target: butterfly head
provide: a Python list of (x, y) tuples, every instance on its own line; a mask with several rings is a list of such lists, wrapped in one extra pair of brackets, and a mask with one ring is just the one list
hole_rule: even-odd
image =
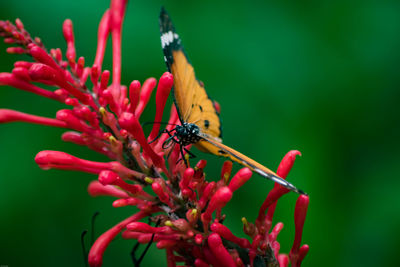
[(177, 125), (175, 129), (175, 135), (178, 139), (180, 144), (184, 146), (191, 144), (196, 143), (202, 139), (199, 135), (200, 131), (198, 126), (192, 123), (187, 123), (185, 122), (181, 125)]

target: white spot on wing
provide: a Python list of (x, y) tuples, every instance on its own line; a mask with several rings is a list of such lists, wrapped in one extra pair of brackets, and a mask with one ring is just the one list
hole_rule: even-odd
[(180, 39), (179, 38), (178, 34), (171, 32), (173, 31), (169, 31), (161, 35), (161, 39), (162, 47), (163, 48), (167, 46), (173, 42), (175, 38), (176, 39)]

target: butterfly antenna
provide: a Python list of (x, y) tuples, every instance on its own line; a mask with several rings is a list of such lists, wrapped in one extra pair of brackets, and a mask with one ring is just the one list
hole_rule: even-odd
[(85, 241), (85, 237), (88, 231), (86, 230), (84, 230), (81, 234), (81, 244), (83, 257), (84, 261), (84, 265), (87, 267), (88, 267), (88, 251), (86, 250)]
[(152, 124), (150, 125), (157, 124), (168, 125), (172, 125), (177, 126), (177, 124), (166, 122), (153, 122), (147, 121), (149, 122), (143, 122), (141, 125), (143, 126), (141, 127), (149, 125)]
[(95, 221), (97, 217), (100, 213), (101, 212), (97, 211), (93, 214), (91, 221), (91, 244), (92, 246), (94, 242), (95, 232)]
[[(141, 244), (137, 241), (131, 252), (131, 257), (135, 267), (140, 267), (140, 265), (146, 254), (152, 244), (154, 240), (155, 233), (153, 233), (151, 239), (144, 250), (139, 258), (140, 259), (136, 259), (136, 255), (135, 255), (140, 245)], [(161, 221), (161, 219), (158, 219), (156, 224), (155, 227), (158, 227)], [(151, 222), (149, 217), (149, 219), (149, 225)]]
[(136, 252), (138, 249), (140, 245), (140, 244), (137, 240), (136, 243), (132, 249), (131, 253), (129, 254), (131, 254), (131, 258), (133, 263), (135, 267), (139, 267), (140, 265), (140, 264), (136, 258)]
[[(166, 130), (168, 129), (163, 129), (165, 130), (159, 131), (158, 135), (154, 139), (149, 142), (149, 144), (150, 144), (156, 141), (163, 133), (168, 133), (171, 137), (170, 132), (176, 130), (174, 129), (170, 131)], [(142, 127), (150, 124), (156, 124), (171, 125), (177, 126), (177, 124), (170, 123), (166, 122), (144, 122), (143, 124), (142, 122)]]

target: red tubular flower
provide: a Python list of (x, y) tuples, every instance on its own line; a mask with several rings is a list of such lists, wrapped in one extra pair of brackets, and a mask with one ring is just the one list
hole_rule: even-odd
[(222, 243), (222, 241), (219, 235), (215, 233), (212, 233), (208, 238), (208, 244), (210, 249), (214, 256), (220, 264), (220, 265), (228, 267), (234, 267), (236, 266), (235, 262), (232, 257), (226, 249)]
[[(283, 195), (289, 192), (289, 190), (279, 185), (275, 184), (273, 190), (271, 190), (261, 207), (259, 211), (258, 219), (255, 221), (258, 228), (264, 227), (267, 232), (270, 228), (272, 222), (272, 218), (275, 210), (276, 205), (276, 201)], [(282, 160), (278, 168), (277, 173), (281, 178), (286, 178), (291, 169), (293, 165), (297, 155), (301, 155), (300, 151), (294, 150), (288, 152)], [(266, 215), (264, 214), (268, 208), (268, 214)]]
[(26, 81), (26, 78), (21, 79), (20, 76), (16, 76), (13, 72), (13, 74), (9, 73), (0, 73), (0, 85), (6, 85), (10, 86), (26, 91), (34, 93), (38, 95), (57, 100), (60, 98), (54, 93), (56, 92), (51, 92), (44, 89), (38, 87)]
[(102, 170), (104, 171), (101, 171), (98, 178), (100, 183), (105, 186), (108, 185), (113, 185), (117, 186), (127, 192), (131, 195), (150, 200), (154, 199), (153, 198), (153, 197), (147, 193), (143, 191), (142, 186), (137, 184), (129, 184), (125, 182), (115, 173), (111, 171), (106, 170)]
[(250, 243), (247, 239), (241, 238), (239, 238), (233, 235), (233, 233), (225, 226), (219, 223), (213, 223), (211, 226), (211, 231), (212, 231), (218, 234), (222, 237), (237, 244), (243, 248), (250, 248)]
[(203, 191), (203, 193), (199, 201), (198, 200), (198, 205), (200, 208), (200, 210), (203, 210), (207, 203), (210, 199), (210, 198), (214, 192), (216, 187), (216, 183), (215, 182), (211, 182), (207, 184)]
[(93, 181), (89, 184), (88, 189), (88, 191), (90, 195), (94, 197), (99, 196), (111, 196), (119, 198), (126, 198), (130, 196), (124, 191), (119, 189), (115, 187), (108, 185), (103, 185), (97, 181)]
[(33, 115), (7, 109), (0, 109), (0, 123), (11, 122), (16, 122), (16, 121), (33, 123), (38, 124), (50, 126), (66, 128), (67, 124), (64, 122), (59, 120), (48, 118)]
[(225, 183), (226, 185), (230, 177), (232, 169), (232, 162), (230, 161), (225, 161), (222, 168), (221, 173), (221, 179), (223, 179)]
[(283, 254), (279, 254), (278, 257), (279, 266), (282, 267), (287, 267), (289, 264), (289, 259), (287, 255)]
[(175, 259), (173, 252), (173, 250), (168, 248), (166, 249), (167, 259), (167, 266), (170, 267), (174, 267), (176, 266)]
[(310, 248), (306, 245), (302, 247), (301, 254), (300, 251), (300, 247), (303, 229), (304, 224), (307, 211), (309, 202), (309, 197), (304, 195), (300, 195), (297, 200), (295, 210), (295, 237), (293, 245), (291, 250), (289, 254), (289, 257), (294, 267), (295, 266), (300, 266), (301, 262)]
[(139, 102), (140, 92), (141, 85), (139, 81), (135, 80), (130, 84), (129, 91), (129, 98), (130, 102), (129, 111), (130, 113), (134, 113), (136, 109)]
[(212, 218), (212, 214), (216, 209), (220, 209), (223, 207), (231, 200), (232, 196), (232, 191), (228, 188), (230, 187), (223, 187), (218, 190), (215, 193), (212, 197), (206, 210), (201, 216), (201, 218), (205, 227), (209, 224)]
[[(277, 185), (268, 193), (255, 222), (248, 222), (246, 218), (242, 218), (244, 232), (249, 239), (241, 238), (222, 223), (228, 219), (222, 212), (237, 190), (250, 179), (252, 172), (247, 168), (242, 168), (231, 178), (232, 162), (227, 161), (223, 164), (219, 181), (207, 180), (205, 170), (208, 161), (199, 160), (193, 168), (187, 167), (191, 164), (181, 157), (181, 147), (173, 142), (171, 147), (165, 143), (177, 126), (181, 123), (175, 106), (167, 107), (166, 103), (173, 84), (173, 75), (167, 72), (159, 78), (155, 99), (156, 109), (153, 128), (148, 136), (142, 128), (140, 118), (146, 107), (157, 84), (156, 78), (149, 78), (142, 84), (134, 79), (128, 87), (121, 84), (121, 31), (127, 0), (111, 0), (110, 9), (106, 10), (99, 24), (96, 55), (93, 64), (88, 64), (84, 57), (77, 55), (72, 21), (67, 19), (62, 28), (67, 47), (64, 56), (60, 48), (47, 50), (39, 38), (32, 38), (18, 18), (14, 24), (8, 21), (0, 21), (0, 36), (4, 37), (5, 43), (13, 46), (7, 49), (7, 53), (28, 54), (31, 61), (16, 61), (11, 73), (0, 73), (0, 85), (6, 85), (60, 102), (67, 106), (57, 111), (55, 119), (37, 116), (7, 109), (0, 109), (0, 123), (20, 121), (68, 129), (62, 136), (63, 141), (85, 146), (110, 158), (104, 162), (98, 162), (82, 159), (63, 152), (46, 150), (38, 153), (34, 159), (40, 168), (47, 170), (53, 168), (80, 171), (98, 175), (98, 180), (90, 182), (87, 192), (92, 196), (113, 196), (113, 207), (135, 206), (139, 212), (117, 224), (97, 238), (90, 251), (88, 258), (90, 266), (101, 266), (104, 252), (110, 242), (120, 233), (124, 239), (134, 239), (141, 243), (155, 242), (157, 248), (166, 250), (168, 266), (182, 265), (203, 267), (242, 266), (254, 266), (256, 261), (262, 261), (267, 266), (299, 266), (309, 250), (308, 244), (301, 246), (302, 231), (309, 201), (308, 196), (300, 196), (296, 202), (295, 215), (295, 238), (289, 256), (280, 253), (280, 243), (276, 240), (284, 224), (278, 223), (272, 228), (272, 222), (277, 200), (289, 191), (285, 188)], [(285, 179), (300, 151), (290, 151), (283, 159), (276, 173)], [(112, 72), (102, 69), (106, 46), (111, 36), (113, 60)], [(170, 113), (166, 131), (160, 133), (161, 122), (166, 108)], [(159, 221), (156, 226), (139, 221), (147, 217)], [(220, 105), (214, 101), (215, 109), (220, 112)], [(152, 189), (145, 191), (146, 185)], [(189, 144), (184, 151), (191, 149)]]
[(113, 167), (108, 163), (103, 163), (84, 160), (73, 156), (63, 152), (57, 151), (41, 151), (36, 155), (35, 160), (38, 165), (43, 169), (48, 169), (53, 168), (69, 170), (77, 170), (96, 174), (100, 173), (103, 169), (110, 169)]
[(195, 265), (195, 267), (209, 267), (210, 265), (205, 262), (204, 261), (200, 259), (196, 259), (194, 263)]
[(146, 210), (150, 207), (148, 206), (146, 201), (138, 198), (132, 197), (129, 197), (125, 198), (121, 198), (114, 201), (112, 205), (116, 208), (120, 207), (131, 206), (136, 206), (140, 209), (142, 210)]
[(127, 230), (138, 232), (149, 233), (155, 233), (157, 232), (157, 228), (156, 227), (152, 227), (149, 225), (145, 223), (139, 222), (135, 222), (128, 224), (126, 227)]
[(139, 119), (141, 115), (151, 96), (152, 92), (156, 85), (157, 81), (153, 78), (150, 78), (146, 80), (143, 85), (140, 94), (140, 100), (138, 105), (135, 111), (135, 116)]
[(68, 19), (64, 21), (63, 27), (63, 31), (64, 37), (67, 43), (67, 49), (66, 56), (67, 60), (71, 63), (75, 63), (76, 54), (75, 49), (75, 45), (73, 29), (72, 21)]
[(162, 202), (166, 204), (172, 208), (173, 206), (173, 205), (168, 194), (164, 191), (163, 187), (157, 182), (153, 182), (155, 183), (152, 183), (152, 188), (154, 192), (159, 198)]
[(155, 165), (163, 169), (167, 173), (164, 160), (160, 155), (156, 154), (147, 141), (139, 122), (135, 116), (134, 114), (125, 112), (121, 116), (119, 120), (120, 125), (133, 135), (131, 136), (133, 136), (139, 143), (142, 147), (146, 153), (148, 155), (149, 155)]
[(166, 102), (173, 84), (173, 75), (167, 72), (161, 76), (157, 89), (156, 98), (156, 113), (154, 121), (153, 128), (148, 138), (149, 142), (153, 140), (157, 137), (160, 127), (160, 122), (162, 121), (162, 117)]
[(243, 168), (235, 174), (235, 175), (230, 182), (228, 187), (229, 187), (232, 192), (236, 191), (238, 189), (242, 186), (244, 185), (244, 183), (248, 181), (252, 175), (252, 174), (251, 170), (247, 168)]
[(92, 246), (88, 258), (88, 262), (91, 267), (97, 267), (102, 265), (102, 260), (104, 252), (110, 242), (114, 239), (116, 235), (120, 233), (129, 223), (139, 220), (149, 215), (141, 211), (117, 224), (99, 237)]

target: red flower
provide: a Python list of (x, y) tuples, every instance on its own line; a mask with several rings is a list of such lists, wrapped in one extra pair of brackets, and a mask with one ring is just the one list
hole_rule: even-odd
[[(207, 181), (203, 172), (207, 162), (201, 159), (193, 169), (184, 164), (177, 145), (164, 148), (163, 143), (169, 137), (166, 133), (157, 139), (161, 124), (155, 123), (149, 136), (145, 135), (140, 123), (140, 117), (156, 85), (156, 113), (154, 121), (161, 121), (169, 93), (173, 84), (173, 76), (165, 72), (158, 81), (151, 77), (142, 84), (135, 80), (128, 87), (121, 84), (121, 31), (126, 5), (125, 0), (112, 0), (110, 9), (105, 12), (99, 24), (97, 53), (93, 65), (87, 66), (84, 57), (76, 58), (75, 43), (72, 21), (66, 20), (63, 25), (63, 33), (68, 46), (64, 58), (60, 49), (47, 50), (39, 38), (32, 38), (18, 18), (14, 24), (8, 21), (0, 21), (0, 35), (4, 37), (6, 43), (17, 45), (6, 49), (8, 53), (27, 54), (33, 57), (33, 62), (17, 61), (11, 73), (0, 73), (0, 85), (7, 85), (64, 103), (71, 108), (59, 110), (55, 119), (42, 117), (6, 109), (0, 110), (0, 122), (21, 121), (70, 129), (61, 136), (64, 141), (86, 146), (108, 157), (110, 162), (95, 162), (83, 159), (58, 151), (40, 151), (34, 160), (43, 169), (77, 170), (98, 175), (98, 180), (91, 182), (88, 188), (89, 194), (93, 196), (105, 195), (117, 198), (113, 203), (113, 207), (136, 206), (140, 211), (116, 225), (99, 237), (91, 248), (88, 259), (90, 266), (101, 266), (103, 254), (109, 243), (120, 233), (124, 239), (135, 239), (140, 243), (155, 242), (158, 249), (166, 249), (168, 266), (175, 266), (180, 262), (193, 266), (254, 266), (261, 262), (273, 266), (287, 266), (290, 260), (293, 266), (299, 266), (310, 248), (306, 245), (301, 246), (302, 231), (309, 201), (308, 196), (300, 195), (297, 201), (295, 212), (296, 231), (293, 246), (288, 256), (280, 253), (277, 237), (283, 226), (280, 222), (272, 228), (272, 219), (278, 198), (290, 191), (278, 185), (267, 195), (254, 224), (243, 218), (243, 228), (249, 239), (238, 237), (222, 223), (226, 218), (221, 211), (234, 195), (251, 177), (251, 171), (246, 168), (240, 170), (231, 178), (232, 162), (225, 162), (222, 168), (220, 182)], [(291, 151), (282, 159), (277, 174), (285, 178), (292, 166), (299, 151)], [(113, 61), (112, 75), (101, 67), (109, 35), (112, 39)], [(179, 122), (176, 110), (172, 107), (169, 120), (168, 131)], [(147, 216), (159, 223), (154, 227), (139, 221)], [(148, 185), (155, 194), (148, 194), (142, 189)], [(53, 90), (41, 88), (37, 84), (49, 85)]]

